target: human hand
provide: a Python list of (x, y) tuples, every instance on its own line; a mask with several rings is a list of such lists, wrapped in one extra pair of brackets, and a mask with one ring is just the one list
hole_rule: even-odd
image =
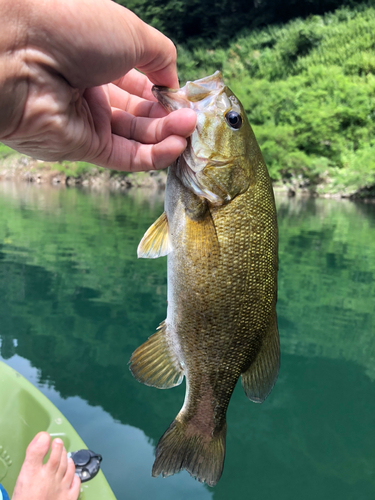
[(196, 117), (192, 110), (184, 109), (167, 114), (151, 93), (152, 84), (178, 88), (175, 47), (169, 39), (143, 22), (127, 9), (109, 0), (51, 0), (42, 2), (38, 0), (0, 0), (0, 10), (2, 21), (9, 29), (0, 32), (0, 140), (14, 149), (43, 160), (84, 160), (104, 167), (132, 171), (165, 168), (180, 155), (186, 146), (186, 139), (195, 129)]

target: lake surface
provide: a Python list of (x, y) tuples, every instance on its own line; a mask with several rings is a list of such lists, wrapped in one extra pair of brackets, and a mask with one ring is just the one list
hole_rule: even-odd
[(163, 195), (133, 190), (128, 194), (89, 193), (78, 190), (0, 183), (0, 357), (33, 382), (69, 419), (89, 447), (103, 455), (103, 470), (118, 500), (204, 500), (290, 500), (375, 499), (375, 205), (357, 204), (348, 201), (316, 199), (278, 199), (280, 238), (280, 260), (278, 309), (282, 356), (280, 376), (274, 390), (264, 404), (256, 405), (247, 400), (240, 386), (236, 387), (228, 412), (227, 454), (222, 479), (213, 489), (194, 481), (186, 472), (164, 479), (150, 477), (155, 445), (181, 407), (184, 395), (184, 383), (178, 388), (162, 391), (139, 384), (130, 374), (127, 364), (132, 352), (153, 333), (166, 314), (166, 259), (136, 260), (136, 248), (144, 232), (163, 210)]

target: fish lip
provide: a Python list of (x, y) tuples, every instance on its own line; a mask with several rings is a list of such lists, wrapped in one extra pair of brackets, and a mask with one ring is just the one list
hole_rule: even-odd
[(176, 89), (165, 87), (167, 86), (154, 85), (151, 90), (153, 95), (162, 106), (168, 111), (184, 108), (189, 108), (193, 102), (203, 99), (195, 96), (198, 89), (198, 95), (211, 94), (216, 94), (221, 92), (226, 88), (220, 71), (217, 71), (213, 74), (195, 81), (188, 81), (184, 87)]
[(157, 100), (161, 99), (163, 94), (164, 93), (169, 92), (174, 90), (164, 86), (153, 85), (152, 90), (151, 88), (152, 93)]
[(171, 112), (178, 109), (185, 108), (189, 108), (190, 105), (185, 97), (180, 94), (178, 96), (180, 89), (172, 89), (164, 86), (160, 86), (154, 85), (151, 90), (153, 95), (166, 111)]
[(156, 86), (154, 85), (151, 90), (154, 97), (157, 99), (158, 103), (162, 105), (164, 109), (165, 109), (169, 112), (172, 111), (171, 107), (164, 97), (163, 93), (167, 92), (169, 90), (168, 87)]

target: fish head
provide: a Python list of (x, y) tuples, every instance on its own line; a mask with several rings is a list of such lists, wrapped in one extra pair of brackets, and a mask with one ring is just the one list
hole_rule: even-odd
[(179, 89), (153, 86), (153, 94), (167, 111), (185, 108), (193, 109), (197, 115), (197, 125), (192, 135), (188, 140), (187, 148), (176, 163), (176, 174), (185, 186), (215, 205), (219, 205), (229, 202), (235, 196), (244, 192), (249, 187), (253, 175), (251, 158), (259, 154), (259, 148), (241, 103), (232, 92), (224, 83), (221, 73), (217, 71), (212, 75), (193, 82), (187, 82), (185, 86)]

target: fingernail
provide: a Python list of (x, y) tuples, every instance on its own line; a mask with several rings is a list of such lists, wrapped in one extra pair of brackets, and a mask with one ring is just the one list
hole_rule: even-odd
[(55, 438), (54, 441), (56, 444), (62, 444), (63, 446), (63, 441), (59, 438)]

